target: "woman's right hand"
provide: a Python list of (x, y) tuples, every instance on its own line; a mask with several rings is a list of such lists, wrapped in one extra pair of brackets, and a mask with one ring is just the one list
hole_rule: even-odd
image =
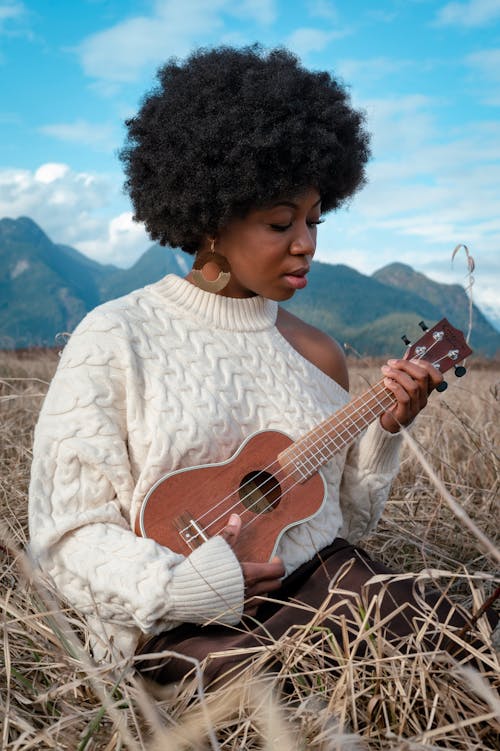
[[(270, 562), (264, 563), (240, 561), (245, 584), (245, 598), (244, 613), (254, 616), (260, 603), (258, 597), (279, 589), (282, 583), (282, 578), (285, 574), (285, 569), (280, 557), (274, 557)], [(241, 530), (241, 518), (236, 514), (231, 514), (228, 523), (220, 534), (233, 549)]]

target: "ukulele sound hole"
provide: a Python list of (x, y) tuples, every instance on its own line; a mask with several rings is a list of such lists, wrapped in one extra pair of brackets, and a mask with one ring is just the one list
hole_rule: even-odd
[(256, 514), (266, 513), (271, 511), (279, 504), (281, 497), (281, 489), (279, 484), (274, 476), (264, 471), (253, 471), (244, 476), (239, 487), (239, 495), (241, 503), (249, 510)]

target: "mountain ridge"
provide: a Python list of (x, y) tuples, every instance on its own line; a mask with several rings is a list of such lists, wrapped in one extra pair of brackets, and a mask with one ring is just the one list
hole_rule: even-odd
[[(0, 219), (0, 348), (8, 349), (33, 346), (54, 346), (56, 333), (72, 331), (84, 314), (97, 305), (153, 282), (170, 273), (185, 275), (193, 258), (179, 250), (152, 244), (128, 270), (102, 264), (89, 258), (70, 246), (54, 243), (29, 216), (16, 219)], [(444, 285), (429, 279), (409, 266), (396, 262), (388, 265), (367, 276), (346, 265), (313, 261), (307, 287), (283, 306), (324, 330), (351, 350), (367, 355), (400, 354), (401, 336), (406, 333), (411, 337), (419, 320), (424, 319), (431, 325), (445, 315), (456, 327), (467, 330), (469, 302), (461, 285)], [(478, 354), (494, 355), (500, 351), (500, 335), (475, 305), (473, 311), (474, 324), (471, 345)]]

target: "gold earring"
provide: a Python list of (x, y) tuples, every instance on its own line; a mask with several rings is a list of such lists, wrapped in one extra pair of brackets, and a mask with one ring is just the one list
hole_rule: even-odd
[[(230, 280), (231, 276), (229, 263), (225, 257), (215, 251), (215, 237), (211, 241), (211, 246), (209, 251), (203, 251), (197, 255), (196, 259), (193, 265), (191, 277), (196, 286), (205, 291), (215, 293), (219, 292), (226, 287)], [(202, 271), (215, 273), (213, 267), (218, 271), (217, 276), (212, 279), (207, 278)]]

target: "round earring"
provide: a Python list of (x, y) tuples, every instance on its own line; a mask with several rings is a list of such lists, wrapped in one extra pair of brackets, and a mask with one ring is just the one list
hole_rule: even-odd
[[(209, 251), (203, 251), (197, 255), (196, 259), (193, 265), (191, 277), (196, 286), (205, 291), (216, 293), (225, 288), (231, 279), (230, 265), (226, 258), (215, 251), (215, 239), (212, 239), (211, 246)], [(207, 272), (211, 276), (216, 274), (215, 278), (207, 278)]]

